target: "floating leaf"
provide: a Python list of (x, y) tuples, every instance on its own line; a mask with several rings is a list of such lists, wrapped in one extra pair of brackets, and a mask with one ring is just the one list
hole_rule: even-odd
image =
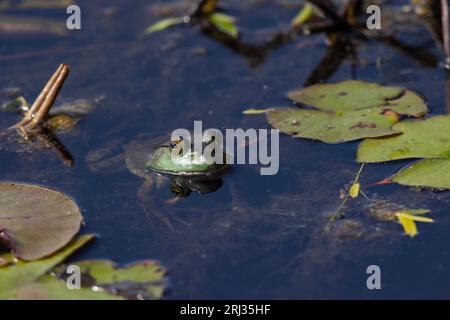
[(302, 89), (289, 92), (288, 97), (292, 100), (305, 105), (312, 106), (323, 111), (337, 112), (340, 111), (352, 111), (369, 108), (384, 106), (387, 104), (387, 100), (400, 97), (405, 91), (403, 88), (382, 86), (378, 84), (363, 81), (353, 80), (350, 80), (332, 84), (318, 84)]
[[(73, 263), (79, 267), (83, 277), (86, 277), (95, 282), (95, 286), (99, 287), (108, 292), (120, 295), (130, 299), (134, 299), (138, 298), (145, 299), (160, 299), (166, 287), (165, 275), (166, 271), (160, 264), (154, 261), (146, 261), (135, 263), (124, 268), (116, 268), (115, 264), (108, 260), (90, 260), (81, 262)], [(57, 272), (61, 272), (61, 270), (66, 270), (65, 265), (61, 268), (58, 268)]]
[(84, 235), (71, 242), (62, 250), (49, 257), (39, 260), (29, 262), (21, 261), (0, 268), (0, 299), (21, 299), (19, 300), (28, 299), (32, 300), (55, 299), (117, 299), (117, 297), (104, 292), (94, 292), (88, 289), (74, 290), (68, 289), (65, 282), (48, 275), (47, 273), (84, 245), (94, 237), (91, 235)]
[(354, 183), (351, 187), (349, 193), (350, 197), (353, 198), (353, 199), (358, 197), (359, 196), (360, 188), (360, 184), (358, 183)]
[(175, 25), (184, 23), (183, 17), (171, 17), (173, 18), (168, 18), (157, 22), (148, 27), (145, 32), (148, 34), (164, 30), (170, 27)]
[(417, 94), (407, 89), (402, 96), (398, 98), (387, 101), (387, 105), (379, 107), (386, 111), (390, 110), (400, 115), (405, 115), (412, 116), (418, 118), (423, 116), (428, 113), (428, 108), (423, 98)]
[(45, 275), (35, 282), (15, 288), (11, 292), (5, 299), (14, 300), (123, 300), (124, 298), (110, 294), (106, 292), (98, 292), (87, 288), (75, 289), (68, 289), (66, 283), (49, 275)]
[(358, 162), (380, 162), (400, 159), (415, 158), (441, 158), (450, 159), (450, 116), (436, 116), (423, 120), (408, 120), (402, 121), (393, 126), (393, 130), (403, 133), (393, 137), (363, 140), (358, 149), (357, 158)]
[(418, 234), (415, 222), (415, 221), (419, 222), (423, 222), (430, 223), (435, 221), (433, 219), (419, 216), (418, 215), (426, 214), (430, 212), (430, 210), (426, 210), (420, 209), (418, 210), (406, 210), (396, 213), (396, 215), (399, 221), (402, 225), (404, 229), (405, 233), (411, 237), (413, 237)]
[(314, 8), (311, 4), (307, 3), (304, 6), (291, 22), (292, 27), (298, 27), (304, 24), (312, 18), (314, 14)]
[(235, 23), (236, 21), (234, 17), (221, 13), (212, 13), (207, 16), (208, 21), (212, 24), (220, 31), (229, 35), (234, 38), (237, 38), (239, 34), (239, 31)]
[(328, 143), (339, 143), (369, 137), (376, 137), (390, 135), (397, 133), (390, 128), (395, 123), (392, 119), (380, 113), (376, 110), (367, 109), (353, 112), (344, 112), (337, 114), (315, 110), (311, 110), (295, 108), (280, 108), (267, 111), (267, 117), (269, 124), (285, 133), (296, 137), (313, 139), (322, 141)]
[(68, 268), (61, 264), (65, 259), (92, 239), (93, 235), (84, 235), (73, 241), (62, 250), (47, 258), (28, 262), (22, 261), (15, 261), (5, 266), (0, 267), (0, 299), (72, 299), (95, 300), (106, 300), (130, 298), (159, 299), (162, 295), (166, 286), (165, 271), (158, 263), (151, 261), (136, 263), (126, 268), (115, 268), (113, 262), (106, 260), (97, 260), (77, 262), (71, 264), (79, 267), (81, 272), (81, 283), (85, 285), (80, 289), (69, 289), (62, 276)]
[(0, 253), (0, 267), (2, 267), (10, 264), (16, 260), (16, 259), (12, 254), (8, 253)]
[(400, 132), (391, 127), (399, 121), (401, 115), (420, 117), (427, 113), (428, 109), (426, 104), (422, 98), (413, 92), (402, 88), (382, 86), (378, 84), (362, 81), (351, 80), (333, 84), (320, 84), (290, 92), (287, 96), (293, 100), (313, 108), (314, 109), (293, 108), (267, 109), (267, 115), (268, 121), (271, 125), (285, 133), (297, 137), (319, 140), (328, 143), (340, 143), (370, 137), (378, 137), (389, 136)]
[(416, 225), (413, 220), (406, 218), (403, 216), (398, 216), (398, 219), (399, 221), (402, 225), (404, 229), (405, 233), (411, 237), (413, 237), (418, 234)]
[(65, 260), (69, 256), (84, 245), (94, 237), (91, 235), (84, 235), (69, 243), (65, 248), (53, 255), (46, 258), (29, 262), (23, 261), (19, 261), (13, 264), (0, 268), (0, 299), (10, 298), (10, 297), (14, 296), (14, 291), (23, 286), (33, 283), (51, 269)]
[(271, 110), (274, 110), (272, 109), (247, 109), (242, 112), (242, 113), (247, 115), (264, 114)]
[(404, 185), (413, 186), (429, 187), (433, 188), (450, 189), (450, 160), (444, 159), (424, 159), (413, 164), (400, 171), (391, 178), (391, 181)]
[(13, 254), (17, 257), (24, 260), (29, 260), (38, 259), (49, 255), (63, 247), (76, 235), (80, 228), (82, 218), (78, 207), (73, 200), (62, 193), (54, 190), (34, 185), (7, 183), (0, 183), (0, 239), (5, 241), (12, 250)]

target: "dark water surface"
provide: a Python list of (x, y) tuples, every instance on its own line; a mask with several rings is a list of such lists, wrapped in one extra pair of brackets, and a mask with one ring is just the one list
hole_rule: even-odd
[[(151, 194), (145, 209), (138, 203), (137, 192), (143, 181), (127, 171), (123, 163), (102, 172), (91, 172), (86, 156), (92, 151), (115, 144), (114, 156), (120, 153), (120, 147), (142, 133), (169, 132), (177, 128), (193, 128), (193, 120), (202, 120), (205, 128), (269, 128), (263, 116), (243, 116), (242, 111), (250, 107), (267, 107), (289, 105), (284, 93), (304, 84), (327, 51), (324, 35), (299, 36), (275, 50), (263, 52), (259, 59), (246, 57), (215, 41), (195, 27), (177, 27), (144, 38), (143, 32), (148, 25), (157, 20), (156, 9), (169, 1), (78, 1), (82, 9), (82, 31), (70, 32), (67, 37), (0, 37), (0, 88), (20, 87), (30, 101), (35, 97), (60, 62), (70, 64), (72, 72), (61, 93), (60, 100), (104, 98), (92, 112), (80, 121), (75, 130), (59, 136), (75, 158), (75, 167), (67, 168), (50, 150), (32, 153), (0, 152), (0, 179), (29, 182), (54, 187), (74, 197), (82, 209), (86, 224), (82, 232), (98, 234), (100, 238), (74, 258), (108, 258), (123, 263), (150, 258), (158, 260), (169, 269), (170, 285), (167, 298), (450, 298), (450, 238), (449, 193), (417, 190), (395, 185), (369, 188), (365, 190), (371, 201), (362, 198), (351, 203), (345, 210), (347, 218), (357, 222), (362, 235), (355, 237), (324, 232), (325, 217), (340, 205), (339, 190), (353, 179), (359, 167), (354, 160), (357, 143), (332, 145), (280, 136), (280, 170), (277, 176), (260, 176), (258, 166), (235, 166), (224, 178), (224, 185), (217, 192), (206, 195), (194, 194), (173, 206), (163, 203), (172, 196), (168, 186)], [(327, 81), (338, 81), (353, 78), (409, 87), (426, 96), (433, 114), (444, 114), (450, 111), (445, 99), (450, 84), (446, 74), (438, 65), (443, 56), (424, 27), (416, 26), (402, 31), (398, 38), (415, 49), (408, 53), (375, 41), (361, 42), (356, 57), (348, 56)], [(230, 13), (238, 18), (244, 41), (258, 45), (271, 34), (285, 29), (300, 6), (294, 1), (256, 1), (222, 1)], [(411, 208), (429, 208), (436, 223), (419, 225), (420, 234), (412, 239), (404, 235), (400, 225), (369, 218), (368, 208), (374, 201), (387, 201)], [(366, 166), (361, 183), (366, 185), (383, 179), (411, 161)], [(382, 290), (374, 292), (366, 288), (366, 267), (373, 264), (380, 265), (382, 272)], [(16, 13), (66, 20), (65, 10), (42, 10)], [(2, 129), (17, 121), (17, 115), (5, 112), (0, 119)], [(432, 57), (421, 61), (410, 54), (425, 51)], [(164, 215), (171, 220), (173, 230), (164, 223)]]

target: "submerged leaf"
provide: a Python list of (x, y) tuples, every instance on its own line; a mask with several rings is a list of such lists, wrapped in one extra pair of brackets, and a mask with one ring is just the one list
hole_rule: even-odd
[(0, 107), (1, 110), (8, 111), (17, 111), (21, 109), (22, 108), (26, 108), (29, 106), (28, 103), (25, 98), (21, 96), (22, 97), (18, 97), (14, 100), (3, 103)]
[(5, 183), (0, 183), (0, 239), (4, 241), (12, 250), (13, 254), (17, 257), (24, 260), (29, 260), (38, 259), (49, 255), (63, 247), (77, 234), (80, 228), (82, 217), (79, 208), (72, 199), (60, 192), (40, 186), (23, 184)]
[(402, 121), (395, 125), (392, 129), (403, 133), (393, 137), (373, 139), (367, 139), (362, 142), (358, 149), (357, 160), (360, 162), (380, 162), (400, 159), (415, 158), (439, 158), (450, 159), (450, 116), (436, 116), (423, 120), (408, 120)]
[(221, 13), (213, 13), (207, 16), (208, 21), (212, 24), (220, 31), (229, 35), (234, 38), (238, 38), (239, 32), (238, 28), (235, 23), (236, 21), (234, 17)]
[(30, 36), (37, 35), (48, 35), (63, 36), (67, 35), (67, 28), (65, 24), (59, 21), (52, 20), (48, 19), (37, 18), (23, 17), (13, 17), (4, 15), (0, 15), (0, 34), (13, 35), (15, 36), (20, 35)]
[(170, 27), (175, 25), (184, 23), (183, 17), (171, 17), (173, 18), (168, 18), (157, 22), (148, 27), (145, 32), (148, 34), (160, 31), (162, 31)]
[(391, 178), (391, 181), (404, 185), (437, 188), (446, 189), (450, 189), (450, 160), (446, 159), (423, 159), (425, 160), (418, 161), (400, 171)]

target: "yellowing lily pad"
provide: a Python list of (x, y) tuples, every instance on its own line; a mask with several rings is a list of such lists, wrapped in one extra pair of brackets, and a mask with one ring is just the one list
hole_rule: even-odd
[(415, 158), (439, 158), (450, 159), (450, 116), (436, 116), (423, 120), (408, 120), (402, 121), (393, 126), (393, 130), (403, 133), (396, 136), (376, 139), (367, 139), (362, 142), (358, 148), (357, 159), (360, 162), (380, 162), (400, 159)]
[(39, 259), (51, 254), (65, 246), (79, 231), (82, 219), (79, 208), (73, 200), (62, 193), (55, 190), (39, 186), (33, 185), (10, 183), (0, 183), (0, 239), (8, 245), (16, 257), (25, 260)]
[(391, 178), (392, 181), (403, 185), (427, 187), (443, 189), (450, 189), (450, 160), (446, 159), (424, 159), (413, 164), (400, 171)]
[(312, 106), (320, 110), (333, 112), (344, 111), (351, 111), (382, 106), (387, 104), (387, 100), (398, 98), (404, 93), (405, 89), (398, 87), (381, 86), (379, 84), (355, 80), (350, 80), (332, 84), (318, 84), (302, 89), (289, 92), (288, 97), (292, 100), (305, 105)]

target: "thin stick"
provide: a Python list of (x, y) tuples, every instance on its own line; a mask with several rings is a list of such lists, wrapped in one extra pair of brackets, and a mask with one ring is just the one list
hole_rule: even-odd
[[(50, 109), (53, 105), (62, 87), (70, 72), (70, 68), (66, 65), (63, 64), (54, 84), (50, 89), (45, 98), (41, 106), (33, 116), (31, 121), (29, 124), (31, 128), (33, 128), (42, 121), (47, 115)], [(27, 126), (28, 128), (28, 123)]]
[[(350, 192), (347, 192), (347, 193), (344, 199), (336, 211), (330, 218), (329, 220), (330, 222), (335, 220), (340, 217), (340, 213), (343, 208), (348, 201), (350, 197)], [(353, 185), (357, 183), (358, 183), (359, 179), (365, 165), (363, 162), (352, 184)]]
[(443, 44), (446, 57), (445, 58), (444, 67), (449, 70), (450, 70), (450, 32), (449, 11), (449, 7), (448, 0), (441, 0), (441, 10), (442, 26)]
[(71, 69), (65, 64), (61, 64), (52, 76), (45, 86), (32, 106), (27, 112), (22, 120), (10, 128), (23, 128), (27, 131), (34, 129), (40, 123), (44, 120), (57, 97)]
[(45, 99), (46, 96), (55, 82), (58, 76), (61, 71), (63, 65), (60, 65), (58, 68), (49, 80), (32, 105), (25, 115), (22, 121), (17, 124), (17, 126), (19, 126), (31, 120), (42, 104)]

